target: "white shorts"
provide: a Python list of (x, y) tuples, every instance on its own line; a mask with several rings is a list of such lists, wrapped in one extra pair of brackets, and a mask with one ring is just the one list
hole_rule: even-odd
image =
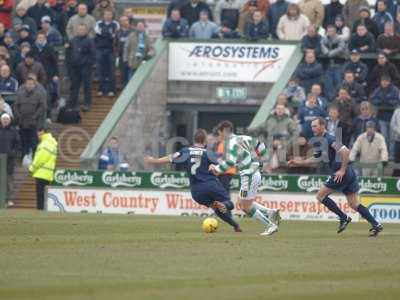
[(255, 199), (257, 195), (258, 189), (261, 183), (261, 175), (259, 171), (257, 171), (251, 175), (241, 175), (240, 178), (240, 189), (239, 196), (240, 200), (253, 200)]

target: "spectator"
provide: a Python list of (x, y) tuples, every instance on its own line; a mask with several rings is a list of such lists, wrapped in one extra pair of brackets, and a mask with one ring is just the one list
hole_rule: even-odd
[(325, 93), (328, 99), (331, 101), (335, 98), (337, 86), (339, 86), (341, 82), (341, 72), (343, 60), (342, 57), (345, 51), (345, 43), (338, 36), (336, 32), (336, 27), (333, 25), (328, 25), (327, 30), (326, 36), (321, 39), (321, 48), (322, 54), (326, 55), (327, 66), (325, 74)]
[(329, 134), (330, 134), (337, 138), (335, 139), (341, 141), (344, 145), (349, 146), (349, 143), (351, 135), (351, 126), (341, 121), (339, 117), (339, 108), (333, 105), (328, 108), (328, 116), (326, 120), (326, 127)]
[(12, 120), (14, 117), (13, 112), (11, 106), (6, 102), (5, 101), (1, 96), (0, 98), (0, 117), (3, 114), (8, 114), (11, 118)]
[(356, 33), (353, 33), (350, 40), (349, 45), (349, 50), (351, 51), (355, 49), (361, 53), (375, 52), (375, 43), (374, 36), (370, 33), (366, 29), (365, 25), (361, 24), (357, 26), (357, 30)]
[(274, 135), (272, 141), (271, 146), (268, 152), (269, 154), (269, 159), (267, 163), (265, 164), (264, 169), (267, 173), (273, 173), (278, 174), (287, 173), (287, 164), (286, 155), (287, 153), (286, 148), (284, 144), (280, 135)]
[[(187, 0), (171, 0), (168, 5), (167, 10), (167, 18), (170, 18), (172, 10), (176, 9), (180, 11), (181, 11), (182, 7), (185, 5), (190, 1)], [(129, 13), (130, 15), (130, 12)]]
[(377, 40), (377, 48), (378, 50), (383, 52), (387, 55), (394, 55), (399, 53), (400, 49), (400, 35), (394, 32), (394, 24), (391, 22), (387, 22), (384, 27), (384, 33), (380, 35), (379, 36)]
[(151, 49), (149, 37), (145, 31), (145, 25), (140, 21), (137, 25), (136, 30), (130, 34), (126, 43), (124, 51), (124, 61), (128, 62), (129, 72), (129, 78), (132, 78), (137, 69), (140, 65), (140, 64), (151, 56), (152, 49)]
[(300, 0), (300, 2), (298, 3), (301, 13), (306, 16), (309, 20), (311, 24), (318, 28), (322, 25), (324, 18), (324, 8), (322, 4), (321, 0)]
[(379, 34), (379, 30), (377, 24), (371, 19), (370, 14), (370, 10), (367, 5), (360, 8), (359, 13), (359, 18), (354, 22), (352, 27), (349, 26), (349, 28), (352, 28), (352, 33), (356, 33), (358, 25), (365, 25), (365, 26), (370, 33), (375, 37), (376, 39)]
[(88, 14), (88, 9), (86, 4), (79, 4), (78, 9), (78, 13), (69, 19), (66, 29), (66, 32), (69, 40), (71, 40), (78, 35), (78, 32), (81, 25), (85, 25), (88, 31), (88, 37), (90, 38), (94, 38), (95, 34), (94, 30), (96, 23), (96, 21), (94, 17)]
[(292, 111), (288, 108), (288, 100), (286, 95), (282, 93), (278, 95), (277, 98), (275, 105), (282, 105), (286, 108), (284, 113), (290, 116), (292, 115)]
[[(294, 138), (292, 143), (289, 144), (287, 156), (287, 161), (291, 160), (292, 159), (306, 159), (313, 156), (312, 155), (313, 149), (311, 145), (309, 144), (308, 143), (306, 138), (304, 134), (300, 133), (297, 137)], [(296, 167), (288, 169), (288, 173), (299, 174), (315, 174), (314, 168), (310, 167), (297, 167), (296, 165)]]
[(14, 70), (19, 62), (20, 62), (19, 54), (19, 50), (15, 43), (11, 33), (7, 32), (4, 39), (4, 44), (9, 54), (9, 64), (11, 69)]
[(243, 6), (240, 11), (238, 30), (241, 34), (244, 34), (246, 25), (251, 19), (253, 15), (253, 13), (257, 10), (261, 12), (264, 19), (267, 14), (268, 16), (269, 4), (269, 0), (245, 0), (245, 2)]
[(280, 19), (283, 15), (285, 15), (288, 9), (289, 2), (285, 0), (276, 0), (270, 7), (268, 12), (268, 16), (269, 26), (271, 33), (273, 39), (278, 39), (277, 31), (277, 27)]
[(18, 87), (18, 83), (16, 79), (11, 76), (11, 71), (9, 65), (5, 65), (0, 68), (0, 92), (1, 96), (8, 95), (14, 95), (17, 91)]
[(37, 129), (41, 126), (46, 114), (46, 100), (43, 95), (37, 87), (34, 78), (28, 77), (24, 84), (18, 89), (16, 100), (14, 106), (14, 114), (16, 123), (19, 127), (21, 137), (22, 149), (22, 157), (30, 153), (35, 153), (38, 142)]
[(181, 38), (188, 37), (189, 31), (189, 26), (187, 20), (181, 17), (180, 12), (178, 9), (173, 9), (170, 16), (165, 22), (163, 26), (162, 33), (163, 37), (166, 38)]
[(47, 0), (37, 0), (35, 5), (31, 6), (28, 10), (27, 14), (34, 20), (36, 25), (38, 29), (41, 29), (41, 20), (44, 16), (48, 16), (51, 18), (49, 19), (54, 19), (54, 14), (51, 8), (50, 8), (45, 4), (47, 4)]
[(350, 28), (352, 28), (353, 24), (353, 22), (357, 19), (361, 7), (365, 7), (368, 8), (369, 3), (365, 0), (347, 0), (343, 8), (343, 14), (345, 21), (346, 25)]
[(354, 140), (356, 140), (358, 136), (365, 132), (366, 128), (366, 124), (368, 121), (372, 121), (375, 123), (375, 127), (377, 131), (380, 131), (378, 120), (373, 116), (372, 111), (371, 105), (368, 101), (364, 101), (360, 103), (360, 113), (354, 121), (353, 124), (352, 128), (353, 136)]
[(246, 25), (245, 35), (247, 39), (253, 41), (257, 41), (261, 39), (267, 39), (269, 35), (269, 29), (268, 24), (264, 19), (263, 21), (263, 16), (261, 12), (257, 10), (253, 13), (252, 19)]
[[(4, 24), (0, 22), (0, 46), (3, 45), (4, 45), (4, 41), (6, 30), (5, 26)], [(1, 15), (1, 10), (0, 13)]]
[(12, 23), (12, 13), (14, 6), (14, 1), (12, 0), (5, 0), (1, 2), (0, 7), (0, 22), (4, 25), (6, 29), (10, 28)]
[[(354, 117), (355, 119), (356, 111), (356, 106), (355, 102), (351, 97), (347, 91), (347, 90), (341, 88), (338, 93), (338, 97), (337, 97), (335, 102), (335, 106), (337, 106), (339, 113), (339, 118), (342, 123), (343, 123), (351, 130), (353, 122)], [(352, 135), (348, 134), (347, 135), (343, 135), (342, 140), (343, 144), (348, 145), (349, 145), (350, 140)]]
[(32, 48), (32, 52), (36, 59), (42, 66), (46, 66), (45, 70), (46, 72), (47, 84), (42, 83), (47, 91), (48, 99), (48, 114), (49, 116), (52, 106), (58, 98), (59, 83), (58, 58), (58, 54), (51, 45), (48, 44), (46, 36), (44, 32), (39, 32), (37, 36), (35, 44)]
[(123, 60), (123, 53), (127, 39), (132, 32), (133, 30), (131, 26), (129, 18), (126, 16), (121, 16), (119, 20), (120, 25), (120, 29), (117, 31), (116, 38), (116, 52), (118, 56), (118, 62), (120, 73), (122, 85), (123, 87), (128, 83), (129, 79), (129, 68), (127, 62)]
[(349, 41), (351, 34), (350, 28), (345, 25), (343, 16), (339, 15), (337, 16), (336, 16), (334, 25), (335, 25), (338, 37), (347, 44), (348, 40)]
[(211, 10), (208, 4), (200, 0), (191, 0), (181, 8), (181, 16), (188, 21), (188, 24), (190, 28), (195, 22), (199, 21), (200, 17), (200, 12), (205, 11), (203, 10), (207, 11), (209, 18), (207, 18), (211, 21), (213, 21), (212, 11)]
[(386, 55), (382, 52), (378, 54), (377, 58), (377, 62), (378, 62), (374, 67), (370, 73), (368, 80), (368, 85), (369, 91), (373, 91), (374, 89), (380, 85), (381, 79), (383, 75), (390, 77), (392, 82), (396, 84), (400, 84), (400, 75), (396, 67), (393, 63), (389, 62)]
[(400, 107), (398, 107), (394, 112), (394, 113), (391, 120), (390, 127), (392, 136), (394, 143), (394, 162), (395, 162), (397, 166), (393, 169), (393, 173), (392, 176), (399, 177), (400, 177), (400, 167), (398, 167), (400, 163)]
[(336, 21), (337, 16), (343, 17), (342, 16), (343, 4), (341, 4), (339, 0), (331, 0), (330, 3), (324, 6), (324, 14), (323, 27), (326, 31), (328, 25), (334, 25)]
[(96, 67), (99, 77), (99, 90), (97, 94), (99, 96), (107, 95), (107, 96), (111, 97), (115, 96), (115, 92), (116, 86), (115, 87), (114, 52), (114, 47), (116, 39), (116, 35), (119, 28), (119, 23), (113, 20), (113, 12), (107, 9), (104, 13), (103, 20), (97, 22), (95, 28), (96, 35), (95, 39), (96, 53)]
[(355, 100), (356, 104), (367, 100), (367, 96), (364, 87), (360, 84), (355, 81), (355, 77), (353, 72), (349, 70), (344, 73), (344, 80), (342, 84), (342, 88), (346, 89), (348, 92), (351, 98)]
[(311, 50), (315, 50), (316, 55), (320, 55), (321, 51), (321, 41), (322, 37), (321, 36), (317, 31), (315, 25), (310, 24), (307, 29), (307, 34), (303, 36), (302, 41), (302, 47), (303, 51)]
[(241, 37), (239, 32), (235, 30), (234, 32), (229, 26), (229, 24), (227, 24), (223, 23), (219, 33), (219, 37), (222, 39), (238, 39)]
[(307, 33), (307, 29), (310, 24), (310, 22), (307, 17), (300, 13), (299, 5), (292, 3), (287, 6), (288, 8), (287, 13), (281, 17), (278, 23), (277, 30), (277, 34), (280, 40), (293, 40), (297, 41), (301, 40), (303, 36)]
[(279, 135), (287, 141), (293, 136), (298, 133), (297, 126), (296, 122), (290, 118), (290, 117), (286, 112), (286, 107), (282, 104), (276, 104), (275, 108), (266, 121), (263, 127), (264, 127), (263, 134), (265, 138), (271, 138), (272, 136)]
[(369, 165), (362, 168), (362, 176), (378, 176), (378, 170), (377, 165), (381, 163), (385, 165), (388, 161), (388, 152), (386, 143), (383, 135), (375, 131), (375, 125), (373, 121), (368, 121), (366, 127), (366, 132), (362, 133), (356, 140), (351, 150), (350, 155), (350, 161), (355, 161), (358, 155), (360, 155), (360, 163)]
[(27, 8), (21, 3), (17, 5), (16, 9), (16, 13), (14, 17), (12, 22), (12, 26), (16, 29), (14, 30), (19, 30), (22, 26), (23, 25), (28, 25), (30, 30), (34, 36), (35, 35), (36, 35), (37, 30), (37, 26), (34, 19), (31, 18), (27, 13)]
[(99, 159), (98, 168), (99, 170), (118, 171), (127, 171), (129, 166), (126, 160), (125, 156), (122, 152), (119, 146), (119, 142), (117, 137), (112, 137), (109, 142), (108, 146), (103, 152)]
[(17, 44), (20, 45), (25, 42), (29, 43), (31, 46), (34, 42), (34, 40), (31, 34), (30, 29), (28, 26), (29, 25), (23, 25), (19, 31), (18, 32), (18, 37)]
[(310, 92), (311, 86), (315, 83), (320, 83), (322, 78), (323, 73), (323, 69), (321, 64), (316, 61), (316, 56), (314, 51), (310, 50), (305, 53), (305, 61), (301, 63), (298, 67), (296, 71), (296, 76), (299, 80), (300, 85), (305, 89), (306, 93)]
[(84, 23), (78, 27), (78, 35), (73, 38), (67, 46), (70, 50), (70, 60), (69, 60), (71, 75), (70, 73), (71, 82), (70, 101), (69, 105), (74, 108), (77, 107), (80, 87), (83, 83), (84, 95), (84, 105), (83, 110), (86, 111), (90, 110), (91, 100), (92, 69), (96, 53), (95, 48), (94, 40), (88, 36), (89, 29)]
[(377, 109), (377, 118), (379, 122), (379, 125), (381, 132), (385, 138), (388, 145), (390, 145), (390, 133), (389, 135), (390, 127), (390, 123), (394, 110), (400, 103), (400, 98), (399, 89), (393, 84), (391, 79), (389, 76), (383, 75), (380, 81), (380, 86), (372, 93), (371, 97), (371, 101)]
[(11, 126), (11, 116), (6, 113), (0, 114), (0, 154), (7, 154), (7, 191), (8, 207), (15, 205), (10, 199), (11, 193), (13, 189), (13, 177), (15, 165), (16, 151), (20, 143), (19, 140), (19, 136), (17, 130)]
[(113, 2), (109, 0), (100, 0), (93, 11), (92, 12), (92, 16), (98, 21), (103, 19), (105, 11), (111, 11), (114, 17), (115, 15), (116, 17), (116, 12), (114, 8)]
[(314, 84), (313, 84), (310, 91), (312, 95), (314, 95), (317, 100), (318, 105), (323, 111), (327, 111), (328, 103), (327, 99), (322, 95), (322, 89), (321, 84), (316, 83)]
[(215, 21), (220, 27), (224, 24), (233, 31), (235, 31), (238, 29), (239, 21), (240, 9), (242, 8), (243, 2), (242, 0), (221, 0), (216, 3), (215, 9)]
[(16, 78), (20, 84), (24, 83), (27, 80), (28, 74), (33, 73), (37, 77), (38, 81), (39, 82), (44, 86), (46, 85), (47, 79), (46, 71), (41, 63), (35, 60), (35, 54), (32, 50), (26, 54), (24, 61), (18, 64), (18, 65), (15, 71)]
[(298, 119), (302, 128), (302, 131), (307, 140), (314, 136), (311, 127), (311, 125), (312, 121), (319, 117), (325, 118), (326, 116), (326, 112), (322, 110), (319, 106), (316, 98), (313, 94), (309, 94), (306, 101), (305, 105), (300, 107), (298, 111)]
[(377, 25), (378, 27), (378, 33), (381, 34), (384, 32), (385, 23), (389, 22), (391, 23), (393, 22), (393, 18), (391, 14), (386, 11), (386, 4), (384, 0), (379, 0), (376, 2), (377, 8), (377, 10), (374, 15), (372, 19)]
[(209, 39), (214, 38), (218, 36), (219, 30), (218, 26), (213, 22), (209, 20), (209, 15), (208, 11), (205, 10), (200, 12), (200, 19), (192, 25), (189, 31), (189, 37), (197, 39)]
[(47, 42), (49, 45), (54, 47), (63, 45), (63, 37), (62, 37), (60, 32), (53, 26), (51, 24), (52, 21), (49, 16), (44, 16), (41, 21), (41, 24), (42, 32), (45, 33)]
[(66, 32), (67, 25), (71, 17), (72, 18), (77, 12), (78, 8), (78, 4), (77, 0), (68, 0), (66, 3), (64, 11), (63, 10), (62, 21), (63, 25), (62, 29), (63, 30), (59, 29), (63, 37), (66, 37), (67, 33)]
[(368, 74), (368, 69), (367, 65), (360, 60), (361, 56), (357, 49), (353, 49), (350, 54), (350, 60), (347, 61), (344, 65), (344, 72), (349, 71), (353, 72), (356, 81), (361, 84), (365, 86), (366, 85), (366, 81)]
[(286, 96), (289, 101), (290, 102), (296, 106), (298, 106), (302, 104), (306, 99), (305, 92), (304, 88), (299, 85), (298, 80), (296, 77), (292, 77), (289, 81), (287, 86), (283, 91), (282, 93)]
[(45, 188), (53, 181), (56, 164), (58, 148), (58, 143), (48, 130), (47, 126), (42, 125), (38, 130), (37, 134), (39, 138), (40, 142), (35, 153), (34, 158), (32, 163), (29, 167), (29, 170), (35, 180), (36, 184), (36, 193), (37, 209), (42, 210), (44, 209), (45, 197)]
[[(68, 9), (68, 1), (60, 0), (56, 0), (56, 1), (55, 5), (51, 7), (53, 11), (53, 15), (54, 19), (50, 20), (53, 22), (54, 29), (55, 29), (62, 35), (60, 36), (65, 36), (65, 29), (67, 22), (65, 11)], [(43, 29), (43, 23), (42, 25), (42, 31)]]

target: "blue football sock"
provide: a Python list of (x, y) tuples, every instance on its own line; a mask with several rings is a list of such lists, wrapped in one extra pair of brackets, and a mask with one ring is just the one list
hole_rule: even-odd
[(367, 208), (361, 204), (358, 205), (357, 210), (361, 216), (365, 219), (373, 226), (379, 225), (378, 224), (378, 223), (374, 217), (371, 214), (368, 208)]
[(215, 209), (214, 211), (216, 215), (220, 218), (225, 222), (232, 226), (232, 227), (237, 228), (239, 227), (238, 223), (234, 220), (233, 221), (232, 215), (230, 211), (228, 211), (225, 213), (220, 212), (218, 209)]
[(330, 211), (334, 213), (339, 217), (341, 221), (343, 221), (347, 219), (347, 215), (342, 211), (332, 199), (327, 196), (327, 197), (324, 198), (321, 203), (327, 207)]

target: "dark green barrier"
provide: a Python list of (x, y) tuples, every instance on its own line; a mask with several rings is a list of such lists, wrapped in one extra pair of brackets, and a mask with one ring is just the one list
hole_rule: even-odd
[(4, 154), (0, 154), (0, 208), (5, 208), (6, 199), (7, 195), (7, 156)]
[[(125, 188), (158, 189), (189, 189), (189, 179), (185, 172), (120, 172), (73, 170), (57, 170), (53, 185), (58, 186), (92, 187)], [(292, 175), (263, 175), (259, 191), (301, 193), (316, 192), (323, 184), (328, 176)], [(400, 194), (400, 179), (388, 177), (359, 177), (360, 188), (360, 193), (367, 194), (392, 195)], [(239, 190), (239, 178), (234, 176), (231, 186), (232, 190)]]

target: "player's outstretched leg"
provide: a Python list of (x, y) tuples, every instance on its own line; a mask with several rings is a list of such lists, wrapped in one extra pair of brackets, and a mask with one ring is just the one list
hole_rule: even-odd
[(281, 220), (280, 213), (279, 209), (271, 209), (266, 207), (259, 203), (255, 201), (254, 200), (253, 205), (262, 212), (266, 214), (267, 216), (271, 221), (273, 223), (279, 226), (280, 220)]
[(278, 226), (269, 219), (265, 213), (264, 213), (254, 205), (255, 202), (251, 200), (241, 200), (241, 203), (243, 211), (247, 214), (247, 216), (254, 218), (258, 220), (264, 225), (267, 227), (263, 233), (260, 234), (262, 235), (271, 235), (276, 232), (278, 231)]
[(214, 201), (211, 206), (217, 216), (227, 223), (233, 227), (235, 232), (242, 232), (242, 231), (239, 224), (233, 219), (231, 211), (234, 207), (233, 203), (230, 201), (226, 201), (222, 202), (218, 201)]
[(358, 199), (358, 194), (356, 193), (352, 193), (346, 195), (347, 200), (350, 206), (355, 210), (365, 219), (371, 224), (372, 228), (371, 227), (369, 236), (374, 237), (378, 235), (383, 229), (383, 228), (382, 224), (378, 223), (376, 219), (373, 217), (368, 208), (361, 204)]

